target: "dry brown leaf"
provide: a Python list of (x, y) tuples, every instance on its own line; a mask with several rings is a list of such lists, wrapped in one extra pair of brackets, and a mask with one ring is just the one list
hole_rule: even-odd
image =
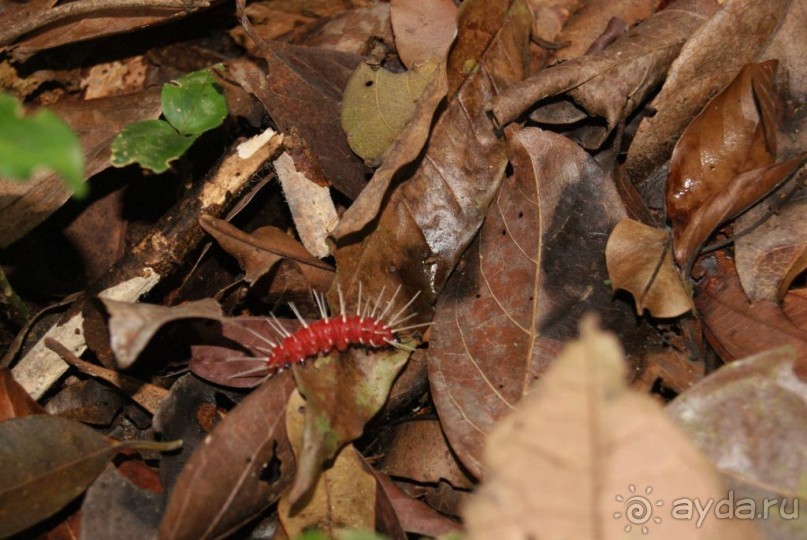
[[(753, 230), (735, 241), (735, 255), (737, 272), (747, 296), (753, 302), (764, 300), (776, 302), (781, 301), (793, 281), (807, 266), (807, 201), (800, 199), (788, 203)], [(750, 223), (741, 217), (735, 228), (742, 231)]]
[(807, 331), (807, 288), (793, 289), (786, 294), (782, 303), (782, 308), (786, 315), (795, 325), (803, 330)]
[(507, 125), (535, 104), (549, 97), (564, 94), (591, 116), (603, 118), (607, 124), (604, 129), (590, 129), (581, 143), (588, 148), (598, 148), (620, 119), (628, 117), (665, 76), (668, 68), (677, 55), (683, 42), (718, 8), (714, 1), (678, 0), (674, 5), (651, 16), (601, 52), (581, 57), (539, 72), (522, 83), (491, 99), (488, 106), (499, 126)]
[(758, 511), (764, 508), (765, 500), (776, 501), (768, 516), (757, 521), (769, 538), (798, 538), (804, 535), (804, 520), (798, 521), (796, 508), (807, 503), (802, 480), (807, 472), (807, 405), (807, 383), (794, 374), (796, 356), (793, 348), (783, 347), (740, 360), (722, 368), (674, 400), (667, 408), (667, 413), (684, 428), (716, 465), (727, 483), (734, 491), (734, 500), (755, 497)]
[(769, 61), (762, 64), (750, 64), (744, 67), (732, 83), (716, 96), (688, 126), (677, 143), (670, 162), (670, 171), (666, 183), (666, 206), (668, 218), (672, 221), (676, 239), (687, 225), (693, 213), (726, 187), (741, 173), (770, 165), (776, 158), (775, 118), (776, 110), (780, 106), (774, 83), (777, 61)]
[(480, 232), (449, 281), (438, 305), (428, 359), (432, 396), (451, 447), (470, 472), (480, 478), (484, 473), (480, 461), (485, 436), (501, 416), (511, 410), (556, 356), (562, 344), (574, 336), (579, 318), (588, 310), (599, 313), (606, 326), (628, 337), (636, 331), (635, 315), (630, 304), (615, 301), (608, 285), (604, 254), (607, 238), (614, 226), (625, 216), (621, 202), (607, 174), (584, 150), (563, 136), (529, 127), (508, 137), (508, 149), (514, 173), (506, 178)]
[(655, 400), (629, 390), (625, 384), (626, 368), (620, 344), (614, 335), (599, 330), (593, 317), (581, 322), (581, 340), (568, 343), (552, 368), (515, 411), (498, 423), (484, 447), (489, 474), (464, 512), (470, 539), (511, 538), (596, 538), (613, 539), (624, 538), (627, 531), (639, 536), (646, 532), (663, 539), (761, 538), (751, 523), (738, 520), (720, 520), (709, 514), (698, 527), (694, 521), (677, 519), (671, 513), (674, 502), (682, 497), (689, 501), (725, 498), (726, 492), (715, 469), (690, 441), (666, 416)]
[(655, 317), (665, 318), (679, 316), (692, 309), (693, 305), (689, 294), (673, 262), (671, 241), (669, 232), (629, 219), (623, 219), (614, 229), (609, 237), (605, 252), (608, 273), (614, 289), (624, 289), (631, 293), (635, 299), (637, 312), (640, 316), (645, 308)]
[(682, 266), (687, 267), (691, 261), (698, 253), (703, 244), (717, 227), (740, 213), (784, 183), (801, 163), (804, 158), (798, 158), (777, 164), (766, 166), (742, 173), (732, 180), (729, 185), (716, 192), (687, 216), (684, 229), (679, 229), (677, 237), (675, 226), (673, 229), (675, 258)]
[(709, 342), (725, 362), (743, 358), (787, 344), (791, 345), (800, 356), (807, 356), (807, 328), (799, 328), (788, 318), (777, 303), (765, 300), (753, 303), (748, 302), (737, 275), (733, 263), (722, 254), (716, 254), (716, 271), (706, 277), (699, 287), (700, 294), (695, 297), (696, 306), (701, 315)]
[(14, 379), (10, 371), (5, 368), (0, 368), (0, 421), (35, 414), (43, 414), (46, 412)]
[(452, 0), (435, 0), (425, 3), (420, 0), (390, 0), (390, 17), (395, 39), (396, 50), (404, 65), (411, 69), (414, 65), (427, 61), (430, 57), (445, 58), (456, 34), (456, 24), (457, 8)]
[(444, 516), (425, 503), (406, 494), (386, 475), (378, 472), (374, 472), (377, 481), (386, 494), (394, 508), (396, 516), (400, 519), (401, 525), (404, 531), (434, 537), (451, 533), (458, 533), (462, 531), (462, 527), (457, 523)]
[(650, 104), (656, 113), (643, 119), (629, 149), (625, 167), (633, 183), (642, 183), (652, 171), (668, 160), (677, 139), (691, 120), (719, 90), (729, 84), (744, 65), (755, 60), (768, 43), (792, 0), (773, 0), (769, 2), (759, 2), (755, 0), (735, 0), (722, 3), (722, 7), (688, 39), (670, 68), (663, 88)]

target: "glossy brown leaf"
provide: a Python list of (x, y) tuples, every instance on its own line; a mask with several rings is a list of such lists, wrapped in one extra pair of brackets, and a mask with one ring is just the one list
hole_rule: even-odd
[(464, 5), (458, 24), (458, 35), (447, 62), (448, 103), (433, 127), (426, 150), (411, 176), (399, 175), (401, 183), (388, 195), (375, 227), (361, 244), (353, 243), (362, 238), (350, 238), (351, 244), (342, 244), (335, 254), (342, 288), (349, 296), (355, 295), (359, 282), (393, 290), (400, 283), (404, 286), (405, 297), (411, 298), (417, 290), (421, 293), (412, 310), (419, 313), (417, 322), (429, 321), (433, 312), (432, 306), (460, 255), (473, 238), (500, 183), (506, 164), (504, 143), (496, 135), (484, 111), (483, 103), (497, 92), (523, 78), (531, 15), (522, 0), (472, 0)]
[(183, 319), (196, 318), (219, 320), (222, 316), (221, 308), (215, 300), (207, 299), (191, 302), (175, 307), (170, 307), (148, 304), (121, 302), (102, 298), (104, 306), (109, 314), (109, 330), (111, 347), (115, 355), (117, 368), (125, 369), (131, 366), (158, 330), (167, 323)]
[(700, 383), (676, 398), (667, 408), (667, 413), (684, 429), (717, 466), (727, 483), (734, 491), (734, 499), (755, 498), (760, 510), (764, 505), (763, 499), (778, 501), (768, 518), (757, 520), (768, 538), (798, 538), (804, 533), (803, 521), (798, 519), (795, 505), (804, 506), (802, 479), (807, 472), (807, 461), (802, 450), (807, 447), (807, 383), (797, 377), (794, 371), (797, 356), (792, 348), (784, 347), (759, 354), (733, 363), (718, 370)]
[(303, 245), (278, 228), (269, 226), (259, 228), (251, 233), (246, 233), (224, 221), (210, 216), (201, 216), (200, 224), (222, 247), (226, 251), (236, 259), (245, 273), (245, 279), (253, 284), (272, 269), (276, 263), (285, 258), (296, 262), (314, 290), (323, 291), (328, 289), (333, 279), (333, 268), (310, 254)]
[(646, 309), (655, 317), (676, 317), (692, 309), (692, 301), (673, 262), (671, 241), (669, 232), (651, 227), (634, 220), (623, 219), (614, 229), (609, 237), (605, 252), (608, 273), (614, 289), (625, 289), (633, 295), (639, 316)]
[(776, 157), (775, 114), (778, 103), (774, 83), (777, 61), (769, 61), (762, 64), (750, 64), (743, 69), (730, 85), (717, 95), (689, 125), (677, 143), (671, 159), (669, 175), (666, 184), (666, 206), (668, 219), (672, 220), (676, 241), (692, 218), (692, 214), (732, 182), (740, 173), (770, 165)]
[[(496, 426), (484, 447), (488, 474), (463, 512), (470, 539), (513, 538), (624, 538), (627, 531), (639, 536), (644, 532), (665, 539), (760, 538), (752, 523), (740, 520), (705, 519), (698, 526), (691, 520), (674, 519), (670, 513), (673, 502), (681, 496), (702, 501), (727, 496), (718, 474), (689, 438), (667, 418), (660, 406), (647, 396), (630, 391), (625, 383), (626, 367), (619, 342), (614, 335), (597, 329), (593, 316), (581, 322), (581, 338), (567, 344), (553, 366), (519, 406)], [(641, 523), (627, 519), (624, 514), (631, 511), (636, 491), (642, 499)]]
[(646, 177), (669, 158), (674, 146), (686, 127), (716, 93), (729, 84), (746, 64), (756, 61), (784, 16), (790, 0), (774, 0), (762, 3), (751, 0), (721, 2), (721, 8), (702, 24), (683, 46), (670, 68), (662, 89), (650, 104), (655, 113), (642, 119), (629, 150), (625, 166), (630, 178), (637, 183), (644, 181)]
[(138, 441), (119, 442), (104, 436), (78, 422), (50, 415), (33, 415), (20, 418), (14, 418), (0, 423), (0, 536), (6, 537), (21, 531), (52, 515), (85, 490), (103, 470), (110, 459), (122, 448), (136, 448), (167, 451), (178, 448), (179, 444), (166, 442)]
[(727, 362), (749, 356), (787, 344), (791, 345), (801, 357), (807, 354), (807, 328), (799, 328), (786, 316), (778, 304), (767, 300), (750, 303), (745, 295), (733, 264), (719, 253), (716, 257), (717, 265), (714, 275), (708, 275), (699, 288), (700, 293), (695, 298), (696, 306), (701, 314), (710, 345), (717, 350), (723, 360)]
[(562, 344), (575, 335), (578, 319), (588, 310), (600, 313), (606, 326), (626, 335), (635, 329), (635, 317), (629, 304), (614, 302), (607, 281), (604, 254), (607, 236), (626, 213), (609, 177), (585, 151), (564, 137), (530, 127), (514, 134), (508, 142), (514, 174), (505, 180), (479, 234), (449, 282), (435, 318), (429, 356), (429, 373), (432, 395), (449, 442), (464, 465), (478, 478), (484, 474), (480, 459), (485, 436), (501, 416), (511, 410), (556, 356)]
[(449, 48), (456, 34), (456, 26), (457, 8), (452, 0), (438, 0), (424, 3), (418, 0), (390, 0), (390, 17), (395, 39), (396, 50), (404, 65), (410, 68), (427, 60), (432, 57), (445, 58)]
[(800, 158), (773, 165), (766, 166), (743, 173), (731, 180), (729, 184), (714, 192), (689, 214), (684, 222), (684, 229), (678, 229), (678, 236), (674, 224), (674, 253), (680, 265), (685, 266), (696, 256), (703, 244), (717, 227), (734, 217), (785, 182), (801, 163)]
[(171, 493), (160, 528), (159, 539), (199, 539), (220, 537), (238, 528), (275, 502), (291, 481), (294, 473), (294, 458), (286, 435), (285, 408), (294, 386), (290, 374), (284, 373), (269, 380), (239, 403), (214, 429), (186, 464)]
[(8, 369), (4, 368), (0, 368), (0, 421), (36, 414), (44, 414), (45, 410), (17, 383)]
[(592, 116), (604, 119), (607, 125), (605, 129), (589, 131), (582, 143), (587, 148), (598, 148), (620, 119), (628, 117), (641, 103), (643, 99), (662, 80), (684, 41), (719, 7), (715, 1), (678, 0), (671, 9), (662, 10), (648, 18), (601, 52), (578, 58), (539, 72), (522, 83), (491, 99), (488, 105), (498, 125), (504, 127), (537, 103), (552, 96), (565, 95)]
[[(737, 239), (735, 243), (735, 253), (737, 273), (748, 297), (752, 302), (763, 300), (780, 302), (793, 280), (807, 268), (807, 201), (800, 199), (787, 204), (749, 233)], [(742, 230), (754, 222), (743, 217), (737, 223), (735, 230)]]

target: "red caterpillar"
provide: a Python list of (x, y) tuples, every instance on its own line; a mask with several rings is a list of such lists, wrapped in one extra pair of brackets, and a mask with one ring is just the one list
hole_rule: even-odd
[(281, 339), (276, 341), (251, 331), (257, 337), (269, 345), (271, 349), (257, 348), (268, 355), (258, 359), (267, 362), (259, 368), (239, 375), (244, 376), (269, 370), (267, 377), (287, 369), (294, 363), (303, 363), (306, 358), (330, 352), (335, 349), (341, 352), (354, 345), (377, 348), (390, 346), (411, 351), (412, 349), (396, 341), (396, 335), (414, 328), (426, 326), (430, 323), (399, 327), (399, 325), (417, 315), (413, 313), (403, 316), (406, 311), (416, 299), (420, 293), (415, 294), (409, 302), (387, 321), (386, 316), (393, 306), (401, 287), (399, 287), (380, 313), (379, 309), (385, 289), (383, 287), (372, 308), (370, 299), (362, 306), (360, 284), (356, 312), (355, 316), (346, 314), (344, 298), (340, 288), (337, 289), (340, 303), (340, 314), (330, 319), (326, 308), (324, 295), (312, 292), (323, 319), (310, 323), (303, 318), (294, 304), (290, 303), (290, 307), (303, 326), (296, 331), (290, 333), (273, 314), (268, 322)]

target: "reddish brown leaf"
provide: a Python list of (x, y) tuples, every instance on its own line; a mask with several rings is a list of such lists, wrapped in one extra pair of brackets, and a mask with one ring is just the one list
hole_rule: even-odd
[(717, 267), (715, 275), (707, 275), (699, 289), (701, 294), (695, 296), (696, 306), (701, 314), (707, 331), (706, 335), (710, 343), (726, 362), (742, 358), (787, 344), (791, 345), (799, 355), (807, 355), (807, 329), (798, 328), (784, 313), (778, 304), (768, 301), (762, 301), (751, 304), (745, 295), (732, 262), (719, 253), (716, 257)]
[(786, 315), (796, 326), (807, 332), (807, 287), (790, 291), (786, 294), (782, 303), (782, 308)]
[[(692, 119), (720, 89), (728, 85), (745, 65), (756, 60), (778, 26), (791, 0), (774, 0), (763, 3), (752, 0), (721, 2), (721, 9), (715, 13), (687, 40), (670, 69), (663, 87), (650, 106), (656, 113), (643, 117), (629, 150), (625, 165), (630, 178), (635, 182), (641, 182), (668, 159), (678, 138)], [(663, 11), (676, 8), (677, 3)]]
[(794, 518), (795, 508), (804, 503), (802, 478), (805, 472), (804, 453), (799, 449), (807, 448), (807, 384), (795, 375), (796, 356), (793, 348), (783, 347), (743, 359), (722, 368), (674, 400), (667, 408), (668, 413), (691, 437), (718, 467), (736, 500), (754, 498), (760, 510), (770, 500), (778, 501), (768, 517), (757, 521), (768, 538), (799, 538), (803, 533), (803, 521)]
[(668, 218), (672, 221), (676, 242), (691, 219), (693, 213), (726, 187), (741, 173), (770, 165), (776, 157), (775, 114), (778, 104), (774, 83), (777, 61), (769, 61), (762, 64), (750, 64), (743, 69), (734, 81), (709, 103), (698, 117), (691, 122), (677, 143), (671, 159), (669, 175), (666, 184), (666, 206)]
[(444, 516), (420, 500), (411, 497), (402, 491), (387, 475), (376, 472), (375, 477), (391, 502), (404, 530), (408, 532), (434, 537), (461, 532), (462, 528), (459, 524)]
[(605, 283), (607, 276), (603, 254), (609, 233), (624, 215), (622, 204), (605, 172), (584, 150), (562, 136), (532, 128), (518, 132), (508, 140), (514, 174), (506, 179), (480, 233), (449, 282), (435, 319), (430, 346), (429, 367), (432, 395), (449, 442), (464, 465), (477, 477), (483, 475), (480, 459), (485, 436), (501, 416), (511, 410), (557, 354), (563, 342), (574, 336), (578, 319), (587, 311), (599, 312), (607, 326), (625, 335), (635, 330), (635, 317), (629, 304), (613, 302), (610, 288)]
[[(385, 3), (378, 3), (373, 5), (351, 9), (322, 18), (311, 25), (305, 30), (298, 32), (292, 42), (298, 44), (365, 56), (369, 54), (375, 40), (380, 40), (389, 48), (393, 47), (393, 41), (392, 28), (390, 22), (390, 6)], [(309, 1), (301, 6), (304, 12), (309, 12), (312, 6)]]
[(286, 373), (272, 378), (248, 396), (219, 423), (187, 462), (171, 493), (160, 528), (159, 539), (198, 539), (219, 537), (236, 529), (275, 502), (291, 481), (294, 473), (294, 458), (286, 435), (285, 408), (294, 386), (290, 374)]
[(676, 238), (676, 227), (673, 228), (675, 257), (682, 266), (686, 266), (697, 254), (703, 244), (717, 227), (735, 216), (781, 185), (801, 163), (803, 159), (799, 158), (774, 165), (766, 166), (740, 174), (719, 190), (714, 192), (689, 214), (686, 220), (676, 222), (683, 225)]
[(14, 379), (10, 371), (5, 368), (0, 368), (0, 421), (36, 414), (44, 414), (45, 410), (34, 400), (30, 396)]
[(582, 107), (591, 116), (603, 118), (607, 125), (605, 129), (591, 130), (581, 143), (588, 148), (598, 148), (621, 118), (626, 118), (641, 104), (643, 99), (664, 77), (685, 39), (690, 36), (718, 7), (715, 1), (678, 0), (673, 7), (654, 14), (601, 52), (578, 58), (540, 72), (489, 101), (489, 107), (498, 125), (505, 126), (537, 103), (552, 96), (566, 94), (576, 105)]
[(426, 61), (433, 56), (440, 58), (446, 57), (449, 48), (456, 34), (456, 24), (457, 8), (452, 0), (438, 0), (425, 3), (418, 0), (390, 0), (390, 18), (395, 37), (396, 50), (404, 65), (411, 69), (415, 65)]

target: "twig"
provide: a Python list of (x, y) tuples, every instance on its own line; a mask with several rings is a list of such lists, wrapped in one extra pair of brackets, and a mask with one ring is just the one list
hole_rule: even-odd
[(166, 398), (169, 392), (167, 389), (156, 386), (137, 379), (82, 360), (66, 347), (59, 342), (51, 338), (45, 338), (45, 346), (57, 354), (66, 362), (82, 372), (94, 377), (104, 379), (130, 396), (132, 400), (140, 405), (149, 412), (154, 414), (162, 401)]
[(190, 12), (210, 6), (210, 0), (79, 0), (79, 1), (67, 3), (48, 9), (37, 16), (18, 19), (15, 23), (4, 29), (0, 30), (0, 46), (10, 45), (20, 37), (33, 31), (58, 21), (69, 18), (88, 15), (111, 10), (132, 9), (180, 9)]

